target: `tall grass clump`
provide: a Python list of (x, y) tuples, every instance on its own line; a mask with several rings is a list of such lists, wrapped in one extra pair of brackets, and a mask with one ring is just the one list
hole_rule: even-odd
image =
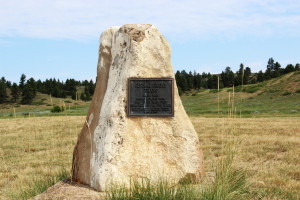
[(200, 195), (202, 200), (231, 200), (244, 199), (242, 200), (250, 199), (249, 194), (249, 185), (247, 181), (247, 177), (245, 171), (241, 169), (237, 169), (234, 165), (233, 161), (235, 153), (235, 148), (230, 146), (225, 148), (225, 157), (222, 158), (217, 165), (216, 170), (215, 180), (210, 184), (204, 185)]
[(180, 184), (174, 185), (167, 181), (160, 181), (154, 184), (148, 179), (136, 180), (131, 181), (129, 189), (124, 186), (118, 187), (114, 187), (111, 191), (107, 193), (105, 199), (108, 200), (153, 200), (151, 199), (160, 200), (233, 200), (242, 199), (244, 200), (249, 199), (248, 184), (246, 178), (246, 174), (244, 170), (238, 169), (235, 168), (233, 162), (235, 151), (229, 147), (225, 149), (225, 155), (217, 164), (215, 177), (213, 181), (204, 181), (197, 184), (192, 182), (184, 184)]
[(130, 187), (128, 188), (124, 186), (119, 187), (113, 186), (110, 192), (106, 193), (105, 200), (154, 200), (152, 199), (159, 200), (178, 200), (182, 199), (189, 200), (198, 199), (196, 192), (193, 188), (188, 185), (182, 184), (175, 186), (169, 182), (163, 180), (153, 183), (148, 179), (144, 179), (138, 180), (133, 179), (135, 180), (131, 180)]
[(41, 178), (37, 179), (33, 179), (33, 181), (29, 183), (27, 187), (20, 189), (20, 192), (15, 194), (13, 194), (11, 195), (12, 199), (29, 199), (37, 195), (42, 193), (48, 189), (50, 187), (54, 185), (60, 181), (70, 177), (70, 173), (64, 168), (61, 168), (57, 173), (55, 176)]

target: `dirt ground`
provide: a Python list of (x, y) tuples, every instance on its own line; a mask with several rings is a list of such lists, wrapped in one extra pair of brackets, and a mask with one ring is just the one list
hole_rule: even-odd
[(95, 200), (104, 199), (104, 193), (98, 192), (86, 185), (81, 184), (73, 182), (72, 183), (70, 179), (66, 179), (66, 180), (60, 182), (53, 186), (49, 188), (43, 193), (34, 197), (34, 200), (72, 200)]

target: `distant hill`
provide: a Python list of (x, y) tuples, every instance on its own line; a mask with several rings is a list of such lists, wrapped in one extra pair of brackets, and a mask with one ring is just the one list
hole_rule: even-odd
[[(77, 100), (73, 100), (69, 95), (67, 98), (57, 98), (50, 95), (45, 94), (38, 92), (30, 105), (22, 105), (18, 103), (8, 103), (0, 104), (0, 117), (14, 117), (14, 113), (16, 112), (17, 117), (24, 116), (37, 116), (60, 115), (85, 115), (87, 112), (90, 102), (91, 101), (83, 101), (79, 99), (80, 95), (85, 88), (81, 86), (77, 87), (78, 95)], [(64, 107), (65, 111), (60, 113), (51, 113), (52, 106)]]
[[(300, 71), (295, 71), (273, 79), (256, 84), (252, 84), (244, 86), (239, 86), (234, 89), (234, 99), (233, 96), (233, 88), (222, 88), (218, 94), (217, 89), (195, 90), (184, 93), (181, 98), (188, 114), (191, 115), (213, 117), (223, 117), (227, 116), (236, 117), (263, 117), (286, 116), (300, 116)], [(218, 107), (218, 96), (219, 98), (219, 110)]]
[[(181, 97), (184, 106), (188, 114), (192, 116), (215, 117), (259, 117), (294, 116), (300, 116), (300, 71), (292, 72), (273, 79), (256, 84), (251, 84), (244, 86), (239, 86), (234, 88), (234, 99), (233, 96), (233, 88), (222, 88), (218, 94), (217, 89), (207, 89), (193, 90), (183, 93)], [(56, 98), (38, 92), (31, 105), (9, 104), (0, 104), (0, 117), (13, 117), (15, 111), (18, 116), (25, 116), (29, 115), (33, 116), (58, 115), (86, 115), (90, 103), (89, 101), (75, 100), (71, 99), (71, 97), (63, 98)], [(55, 106), (64, 106), (66, 111), (59, 113), (51, 113), (50, 110)], [(79, 95), (84, 91), (84, 87), (78, 87), (77, 90)], [(218, 97), (219, 99), (219, 110), (218, 107)]]

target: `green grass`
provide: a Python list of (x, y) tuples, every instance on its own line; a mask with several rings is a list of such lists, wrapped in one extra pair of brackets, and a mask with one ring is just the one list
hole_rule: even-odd
[(219, 163), (216, 168), (216, 175), (215, 180), (211, 184), (205, 185), (201, 191), (199, 199), (208, 200), (223, 200), (250, 199), (249, 193), (250, 185), (247, 181), (246, 173), (243, 169), (239, 169), (234, 166), (233, 163), (234, 156), (236, 153), (233, 148), (229, 146), (226, 151), (226, 155)]
[(166, 181), (160, 181), (154, 184), (150, 180), (146, 179), (140, 180), (132, 180), (129, 190), (125, 187), (116, 187), (106, 194), (106, 200), (150, 200), (154, 199), (159, 200), (168, 200), (187, 199), (185, 200), (193, 199), (197, 199), (197, 195), (195, 190), (191, 187), (187, 185), (174, 186)]
[(23, 200), (29, 199), (37, 195), (42, 193), (52, 186), (58, 182), (67, 178), (70, 177), (70, 173), (64, 168), (61, 169), (61, 170), (57, 172), (56, 176), (45, 177), (43, 178), (37, 179), (33, 179), (32, 182), (28, 183), (28, 186), (19, 190), (20, 191), (14, 194), (11, 194), (11, 198), (14, 199), (25, 199)]
[[(273, 79), (261, 83), (248, 85), (244, 86), (243, 91), (241, 86), (235, 87), (234, 106), (236, 109), (236, 117), (293, 117), (300, 116), (300, 80), (300, 73), (290, 73), (278, 78)], [(188, 96), (184, 94), (181, 97), (183, 104), (188, 115), (193, 116), (216, 117), (228, 117), (228, 105), (229, 91), (231, 100), (232, 100), (232, 88), (222, 88), (219, 93), (215, 92), (217, 90), (206, 90), (194, 96)], [(219, 106), (219, 112), (218, 109), (218, 95), (220, 99)]]
[(197, 200), (229, 200), (244, 199), (242, 200), (250, 199), (249, 192), (249, 184), (246, 178), (246, 174), (244, 170), (238, 169), (234, 166), (233, 158), (235, 153), (232, 148), (227, 148), (225, 155), (219, 162), (216, 168), (216, 173), (214, 181), (198, 183), (199, 184), (180, 184), (176, 185), (166, 181), (159, 181), (153, 184), (149, 179), (133, 180), (132, 179), (129, 190), (124, 186), (118, 187), (114, 186), (112, 190), (106, 194), (106, 200), (150, 200), (154, 199), (159, 200)]

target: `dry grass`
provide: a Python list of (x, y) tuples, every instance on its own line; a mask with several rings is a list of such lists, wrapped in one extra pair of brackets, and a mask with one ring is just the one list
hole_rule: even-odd
[[(217, 160), (222, 154), (222, 145), (234, 138), (239, 141), (239, 150), (235, 158), (236, 165), (246, 170), (252, 183), (251, 194), (254, 199), (294, 199), (300, 198), (300, 169), (299, 165), (300, 161), (300, 131), (299, 118), (261, 118), (257, 119), (253, 118), (247, 119), (234, 118), (230, 119), (204, 118), (199, 118), (193, 117), (192, 121), (199, 135), (202, 145), (205, 157), (206, 171), (211, 172)], [(84, 122), (85, 117), (81, 116), (66, 117), (48, 117), (32, 118), (0, 119), (0, 199), (8, 199), (21, 190), (29, 186), (33, 179), (38, 179), (42, 177), (49, 177), (53, 176), (63, 167), (70, 169), (71, 165), (72, 153), (78, 134)]]
[(52, 177), (60, 171), (63, 166), (69, 171), (71, 166), (72, 152), (79, 132), (83, 124), (84, 117), (41, 117), (39, 118), (28, 118), (6, 119), (0, 119), (0, 199), (6, 199), (14, 195), (30, 185), (32, 181)]
[(258, 119), (252, 118), (236, 119), (199, 118), (193, 117), (192, 121), (199, 135), (204, 153), (206, 165), (206, 171), (210, 171), (215, 163), (215, 161), (222, 153), (221, 145), (236, 138), (239, 142), (238, 149), (235, 162), (237, 166), (246, 170), (252, 185), (252, 196), (257, 198), (274, 199), (300, 199), (300, 193), (300, 129), (299, 118), (262, 118)]

